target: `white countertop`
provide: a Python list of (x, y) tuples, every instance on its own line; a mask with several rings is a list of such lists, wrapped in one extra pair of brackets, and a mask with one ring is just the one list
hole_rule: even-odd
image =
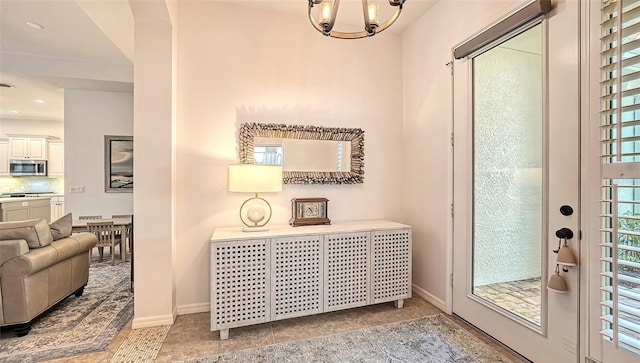
[(363, 220), (359, 221), (336, 222), (329, 225), (317, 225), (293, 227), (289, 225), (267, 225), (269, 231), (243, 232), (240, 226), (236, 227), (220, 228), (215, 229), (212, 235), (211, 242), (216, 242), (254, 238), (270, 238), (274, 236), (286, 236), (307, 235), (317, 233), (343, 233), (354, 232), (364, 230), (393, 229), (404, 229), (411, 228), (411, 226), (387, 220)]
[(47, 195), (49, 196), (33, 197), (14, 197), (0, 198), (0, 203), (19, 202), (32, 200), (47, 199), (52, 199), (50, 198), (54, 195)]

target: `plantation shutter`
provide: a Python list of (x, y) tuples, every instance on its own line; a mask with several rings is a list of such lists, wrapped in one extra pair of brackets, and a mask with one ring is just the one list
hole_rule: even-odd
[(602, 190), (600, 256), (601, 335), (616, 346), (640, 354), (640, 0), (609, 0), (602, 2), (601, 73), (601, 130)]

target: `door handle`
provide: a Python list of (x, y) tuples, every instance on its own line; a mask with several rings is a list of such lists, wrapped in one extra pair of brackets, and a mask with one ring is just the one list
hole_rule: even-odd
[(557, 237), (560, 239), (572, 239), (574, 235), (572, 230), (568, 228), (564, 227), (559, 229), (555, 232), (556, 237)]

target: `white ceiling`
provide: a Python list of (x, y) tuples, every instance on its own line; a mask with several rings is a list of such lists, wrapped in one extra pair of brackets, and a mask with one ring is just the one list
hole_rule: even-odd
[[(123, 50), (122, 40), (106, 28), (107, 21), (95, 15), (101, 10), (107, 10), (120, 18), (120, 29), (127, 29), (132, 54), (133, 43), (132, 32), (133, 20), (127, 1), (59, 0), (0, 0), (0, 83), (9, 84), (12, 88), (0, 87), (0, 118), (47, 120), (61, 121), (64, 117), (63, 98), (65, 88), (76, 88), (126, 90), (133, 89), (126, 75), (114, 76), (118, 74), (132, 72), (132, 63)], [(27, 21), (43, 26), (40, 30), (28, 26)], [(95, 9), (98, 4), (107, 4), (111, 9)], [(33, 103), (36, 99), (44, 100), (45, 104)]]
[[(12, 88), (0, 87), (0, 118), (62, 121), (64, 117), (63, 98), (65, 88), (99, 89), (118, 91), (131, 91), (133, 71), (133, 17), (127, 0), (0, 0), (0, 83), (10, 84)], [(221, 0), (239, 5), (284, 13), (292, 13), (307, 16), (307, 0)], [(407, 0), (401, 16), (387, 32), (402, 33), (438, 0)], [(359, 0), (342, 0), (335, 30), (340, 26), (349, 27), (348, 23), (361, 23), (361, 6)], [(44, 29), (38, 30), (27, 26), (27, 21), (42, 25)], [(380, 0), (381, 19), (385, 18), (384, 0)], [(350, 10), (358, 21), (349, 21)], [(34, 103), (35, 100), (45, 100), (44, 104)]]

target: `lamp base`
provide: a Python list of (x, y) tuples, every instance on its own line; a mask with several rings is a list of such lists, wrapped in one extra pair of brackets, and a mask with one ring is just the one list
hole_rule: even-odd
[(270, 229), (267, 227), (261, 226), (263, 227), (243, 227), (242, 230), (244, 232), (254, 232), (267, 231)]
[(271, 218), (272, 211), (269, 203), (263, 198), (258, 197), (256, 192), (256, 196), (248, 199), (243, 203), (240, 209), (240, 219), (246, 227), (243, 227), (243, 232), (269, 231), (267, 227), (265, 227)]

